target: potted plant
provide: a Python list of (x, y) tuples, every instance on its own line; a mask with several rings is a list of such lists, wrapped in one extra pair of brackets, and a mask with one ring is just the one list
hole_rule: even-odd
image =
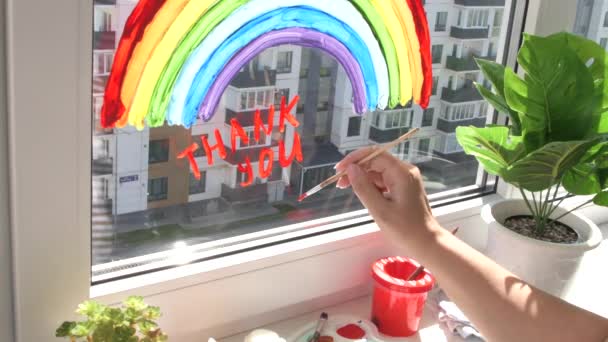
[(168, 337), (161, 330), (156, 322), (161, 315), (159, 308), (145, 304), (142, 297), (131, 296), (125, 301), (122, 308), (114, 308), (92, 301), (85, 301), (78, 306), (77, 313), (86, 317), (85, 321), (78, 322), (66, 321), (56, 330), (56, 337), (64, 337), (69, 338), (71, 342), (79, 341), (96, 342), (158, 342), (167, 341)]
[(459, 127), (456, 132), (457, 139), (466, 153), (475, 157), (488, 173), (498, 176), (518, 189), (522, 199), (502, 201), (482, 208), (482, 217), (489, 226), (487, 254), (500, 264), (534, 285), (556, 295), (561, 295), (568, 285), (583, 254), (601, 243), (601, 233), (594, 223), (570, 210), (559, 207), (563, 200), (559, 198), (562, 187), (568, 194), (592, 196), (583, 204), (594, 203), (601, 206), (608, 206), (608, 95), (608, 60), (605, 50), (594, 42), (568, 33), (560, 33), (545, 37), (525, 35), (517, 60), (524, 72), (521, 78), (511, 69), (490, 61), (477, 59), (477, 63), (484, 75), (493, 85), (492, 91), (476, 83), (480, 93), (495, 109), (509, 116), (509, 125), (492, 125), (484, 128), (470, 127)]

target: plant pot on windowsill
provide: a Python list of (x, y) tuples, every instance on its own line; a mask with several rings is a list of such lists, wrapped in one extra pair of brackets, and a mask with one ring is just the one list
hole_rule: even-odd
[[(493, 91), (476, 84), (480, 93), (496, 110), (509, 116), (510, 126), (472, 127), (458, 127), (456, 133), (458, 140), (466, 153), (474, 156), (487, 172), (500, 177), (520, 190), (522, 200), (505, 201), (485, 207), (482, 214), (489, 226), (488, 254), (498, 262), (525, 280), (558, 296), (567, 286), (583, 254), (598, 245), (601, 240), (598, 229), (591, 221), (559, 207), (557, 195), (562, 186), (568, 193), (575, 195), (594, 195), (589, 202), (608, 207), (608, 83), (607, 52), (595, 42), (567, 33), (560, 33), (547, 37), (526, 35), (518, 56), (518, 62), (525, 72), (525, 77), (520, 77), (511, 69), (490, 61), (476, 60), (485, 77), (493, 84)], [(580, 240), (570, 244), (548, 242), (533, 238), (546, 234), (553, 235), (562, 228), (554, 226), (552, 220), (563, 223), (576, 231)], [(505, 221), (511, 217), (524, 215), (531, 218), (531, 237), (527, 237), (505, 227)], [(519, 222), (518, 229), (526, 226)]]
[[(602, 240), (602, 235), (598, 227), (588, 219), (576, 213), (569, 213), (561, 218), (559, 222), (573, 229), (579, 237), (575, 242), (565, 243), (560, 243), (540, 240), (536, 238), (525, 236), (509, 228), (505, 227), (504, 222), (511, 217), (529, 215), (529, 210), (524, 200), (505, 200), (484, 206), (481, 214), (484, 221), (488, 226), (488, 241), (486, 254), (498, 263), (529, 283), (548, 292), (557, 296), (565, 294), (571, 283), (582, 258), (585, 253), (597, 247)], [(554, 213), (555, 218), (565, 214), (567, 210), (558, 207)]]

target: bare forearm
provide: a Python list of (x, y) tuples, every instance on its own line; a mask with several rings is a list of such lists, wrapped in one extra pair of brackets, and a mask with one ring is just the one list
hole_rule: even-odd
[(527, 284), (480, 253), (442, 229), (436, 233), (434, 247), (416, 251), (420, 260), (433, 272), (441, 286), (490, 341), (601, 341), (608, 336), (608, 320), (576, 307)]

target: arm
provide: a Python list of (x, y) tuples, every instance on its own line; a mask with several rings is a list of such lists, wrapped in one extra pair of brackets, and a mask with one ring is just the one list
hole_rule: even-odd
[(401, 162), (386, 152), (361, 168), (353, 163), (371, 152), (368, 148), (350, 154), (336, 166), (338, 170), (346, 169), (348, 176), (341, 179), (336, 186), (343, 188), (351, 186), (385, 234), (401, 248), (431, 270), (442, 287), (489, 341), (601, 341), (608, 336), (608, 320), (563, 301), (529, 285), (485, 256), (440, 227), (432, 215), (425, 193), (421, 175), (414, 166)]

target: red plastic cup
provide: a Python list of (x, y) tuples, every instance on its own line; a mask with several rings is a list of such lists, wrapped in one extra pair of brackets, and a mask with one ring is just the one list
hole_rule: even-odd
[(376, 325), (380, 333), (393, 337), (406, 337), (417, 333), (428, 293), (434, 285), (434, 277), (426, 269), (415, 279), (411, 281), (406, 280), (417, 268), (420, 264), (409, 258), (397, 256), (380, 259), (372, 265), (372, 276), (375, 281), (373, 293), (372, 310), (372, 320)]

